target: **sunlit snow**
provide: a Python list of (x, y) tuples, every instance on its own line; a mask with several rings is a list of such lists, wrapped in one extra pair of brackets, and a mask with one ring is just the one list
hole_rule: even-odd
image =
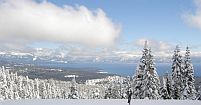
[[(127, 100), (125, 99), (97, 99), (99, 100), (91, 99), (74, 99), (76, 100), (68, 99), (40, 99), (38, 100), (12, 100), (0, 101), (0, 105), (128, 105)], [(138, 100), (134, 99), (136, 100), (131, 100), (131, 105), (201, 105), (201, 101), (195, 100), (145, 100), (147, 99), (142, 100)]]

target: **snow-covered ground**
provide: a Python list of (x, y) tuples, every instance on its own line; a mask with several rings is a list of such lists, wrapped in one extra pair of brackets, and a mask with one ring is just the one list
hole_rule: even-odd
[[(67, 99), (66, 100), (62, 99), (48, 99), (44, 100), (40, 99), (41, 100), (12, 100), (0, 101), (0, 105), (128, 105), (127, 100), (125, 99), (102, 99), (98, 100), (92, 99), (77, 99), (73, 100)], [(131, 103), (131, 105), (201, 105), (201, 101), (195, 100), (132, 100)]]

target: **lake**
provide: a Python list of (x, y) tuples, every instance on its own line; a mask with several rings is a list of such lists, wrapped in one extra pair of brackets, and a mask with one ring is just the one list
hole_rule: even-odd
[[(37, 64), (37, 65), (42, 66), (54, 67), (65, 68), (79, 68), (79, 70), (82, 70), (82, 68), (97, 68), (104, 72), (106, 72), (119, 75), (126, 76), (131, 76), (135, 73), (136, 69), (136, 68), (138, 64), (130, 64), (124, 63), (120, 64), (106, 63), (45, 63), (41, 64)], [(171, 73), (171, 63), (156, 63), (155, 66), (158, 74), (161, 76), (165, 73), (167, 73), (165, 72)], [(201, 76), (201, 63), (194, 63), (193, 66), (194, 64), (194, 69), (196, 77), (197, 76)]]

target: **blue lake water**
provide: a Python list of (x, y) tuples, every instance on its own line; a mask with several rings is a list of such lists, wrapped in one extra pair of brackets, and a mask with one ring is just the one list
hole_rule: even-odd
[[(47, 64), (41, 64), (41, 66), (57, 67), (68, 68), (80, 68), (80, 70), (82, 70), (81, 68), (89, 68), (93, 67), (95, 68), (99, 68), (99, 69), (109, 73), (116, 74), (124, 76), (131, 76), (135, 73), (136, 69), (136, 68), (138, 64), (117, 64), (101, 63), (65, 63), (67, 64), (61, 63), (49, 63)], [(157, 72), (160, 76), (167, 72), (170, 73), (171, 73), (171, 63), (156, 63), (155, 67), (156, 67)], [(196, 77), (197, 76), (201, 76), (201, 63), (194, 63), (193, 66), (194, 64), (194, 69)]]

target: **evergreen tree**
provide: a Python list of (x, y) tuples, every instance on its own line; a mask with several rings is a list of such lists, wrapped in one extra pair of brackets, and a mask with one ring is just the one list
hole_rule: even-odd
[(34, 79), (34, 98), (39, 99), (40, 98), (39, 93), (39, 80), (38, 79)]
[(79, 99), (78, 91), (77, 90), (77, 85), (76, 87), (77, 84), (75, 79), (75, 75), (72, 79), (70, 90), (69, 98), (72, 99)]
[(180, 54), (180, 50), (179, 46), (176, 46), (172, 60), (173, 60), (172, 67), (172, 98), (175, 99), (181, 99), (183, 91), (183, 86), (184, 88), (182, 76), (183, 71), (182, 66), (183, 61), (182, 60), (182, 56)]
[(111, 86), (108, 88), (107, 89), (105, 92), (104, 100), (105, 99), (111, 99), (112, 97), (112, 90)]
[(155, 65), (153, 59), (153, 55), (151, 53), (151, 49), (149, 49), (148, 54), (145, 71), (143, 77), (143, 95), (145, 99), (146, 97), (150, 99), (159, 99), (160, 97), (159, 98), (160, 82), (159, 77), (156, 71)]
[(140, 62), (136, 70), (136, 72), (133, 79), (134, 80), (133, 83), (134, 81), (133, 86), (134, 84), (133, 89), (133, 97), (136, 99), (141, 99), (145, 98), (143, 96), (143, 92), (142, 87), (143, 89), (142, 85), (143, 87), (143, 77), (147, 64), (148, 57), (148, 53), (149, 49), (148, 51), (147, 41), (146, 40), (143, 51), (141, 52), (143, 52), (142, 56), (140, 60)]
[(162, 86), (160, 94), (161, 94), (161, 98), (164, 99), (171, 99), (171, 86), (168, 74), (167, 72), (163, 77), (163, 86)]
[(136, 73), (134, 77), (134, 90), (133, 88), (134, 94), (133, 92), (134, 98), (139, 99), (143, 99), (147, 97), (147, 98), (152, 99), (159, 99), (159, 91), (160, 81), (158, 75), (156, 71), (155, 65), (153, 59), (153, 55), (151, 53), (151, 49), (149, 49), (147, 45), (147, 41), (145, 41), (145, 45), (144, 46), (142, 58), (140, 59), (140, 63), (138, 67), (137, 68)]
[(42, 99), (47, 99), (47, 92), (46, 83), (47, 82), (43, 81), (40, 86), (40, 95)]
[(182, 96), (182, 99), (196, 99), (196, 93), (195, 86), (194, 71), (193, 66), (191, 62), (190, 53), (189, 47), (186, 47), (186, 51), (184, 59), (184, 63), (183, 68), (184, 69), (183, 72), (183, 78), (184, 88)]
[(112, 81), (106, 91), (105, 95), (105, 99), (120, 99), (121, 97), (120, 88), (116, 83), (114, 80), (113, 83)]
[(93, 89), (92, 92), (92, 99), (100, 99), (100, 91), (97, 89)]

